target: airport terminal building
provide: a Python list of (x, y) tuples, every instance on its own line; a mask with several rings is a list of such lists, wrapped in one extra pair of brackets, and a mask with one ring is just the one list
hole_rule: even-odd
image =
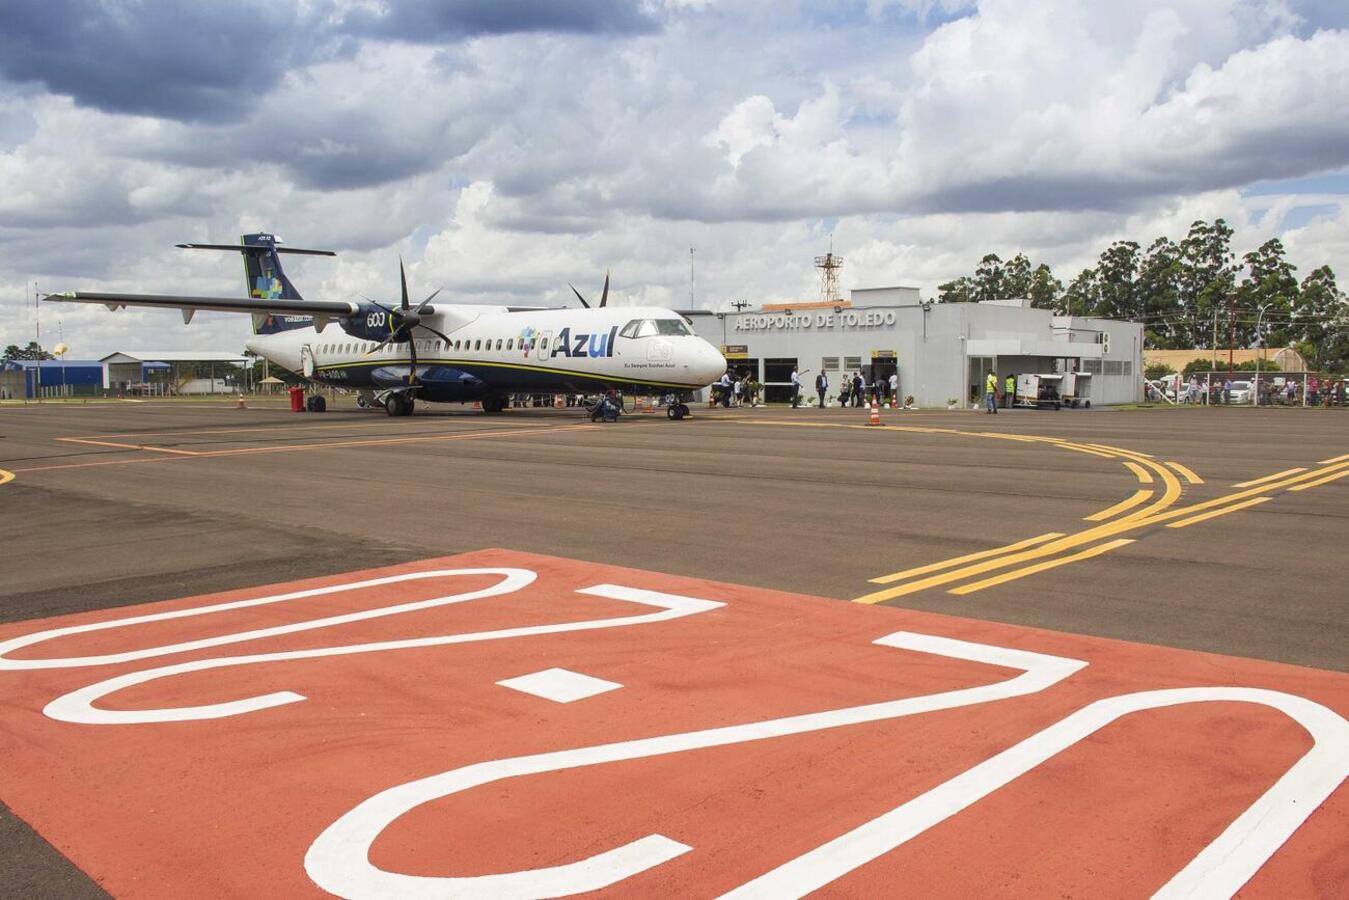
[(800, 367), (803, 396), (814, 396), (815, 375), (822, 370), (829, 375), (831, 396), (837, 396), (842, 374), (860, 371), (868, 381), (898, 372), (900, 396), (912, 395), (918, 406), (942, 406), (952, 399), (967, 405), (981, 395), (987, 372), (996, 372), (1000, 384), (1007, 375), (1083, 372), (1092, 374), (1091, 398), (1094, 406), (1141, 400), (1143, 333), (1142, 324), (1108, 319), (1061, 316), (1019, 300), (947, 304), (920, 301), (917, 287), (853, 289), (850, 301), (831, 304), (812, 302), (768, 305), (760, 309), (692, 317), (697, 333), (722, 349), (735, 372), (752, 375), (765, 386), (765, 398), (772, 403), (789, 398), (791, 369)]

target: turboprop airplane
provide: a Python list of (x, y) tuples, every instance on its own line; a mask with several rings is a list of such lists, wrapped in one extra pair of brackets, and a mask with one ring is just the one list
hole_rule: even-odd
[(359, 389), (364, 404), (381, 404), (391, 416), (411, 415), (416, 402), (480, 402), (485, 413), (502, 412), (513, 393), (592, 393), (606, 391), (661, 395), (672, 420), (687, 416), (690, 392), (706, 386), (726, 371), (726, 361), (716, 348), (693, 333), (688, 319), (675, 310), (658, 307), (607, 307), (609, 278), (596, 308), (573, 287), (582, 308), (521, 307), (457, 304), (430, 305), (439, 290), (413, 306), (400, 259), (401, 303), (392, 307), (370, 300), (304, 300), (282, 271), (280, 253), (334, 256), (332, 251), (285, 248), (273, 234), (244, 234), (240, 244), (179, 244), (183, 248), (238, 252), (244, 257), (248, 297), (203, 297), (70, 291), (46, 295), (44, 300), (103, 304), (112, 310), (133, 306), (180, 309), (185, 325), (199, 309), (252, 314), (254, 336), (246, 342), (249, 350), (319, 383)]

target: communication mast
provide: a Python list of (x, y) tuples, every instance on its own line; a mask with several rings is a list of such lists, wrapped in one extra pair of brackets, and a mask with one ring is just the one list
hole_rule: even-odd
[(814, 266), (821, 271), (821, 301), (830, 304), (838, 304), (841, 300), (838, 279), (838, 271), (843, 267), (844, 259), (832, 253), (832, 235), (829, 250), (824, 256), (818, 256), (814, 258)]

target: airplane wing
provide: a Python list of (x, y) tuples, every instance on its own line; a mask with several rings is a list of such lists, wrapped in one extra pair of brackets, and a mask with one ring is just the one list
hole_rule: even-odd
[(113, 309), (130, 306), (176, 309), (195, 312), (201, 310), (298, 316), (313, 316), (326, 317), (355, 315), (360, 311), (358, 303), (350, 301), (321, 301), (277, 298), (199, 297), (170, 295), (122, 294), (86, 291), (68, 291), (44, 295), (44, 301), (98, 303)]

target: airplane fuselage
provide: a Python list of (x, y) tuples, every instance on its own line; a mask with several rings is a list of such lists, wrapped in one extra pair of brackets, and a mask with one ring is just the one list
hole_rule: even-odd
[[(650, 307), (510, 311), (501, 307), (456, 305), (426, 318), (424, 322), (450, 341), (421, 328), (415, 333), (417, 398), (437, 402), (457, 402), (515, 393), (591, 393), (612, 389), (633, 393), (687, 392), (707, 386), (725, 371), (725, 359), (710, 343), (695, 335), (684, 319), (669, 309)], [(372, 391), (406, 389), (412, 371), (408, 342), (377, 345), (381, 322), (373, 320), (344, 325), (331, 321), (320, 331), (312, 325), (250, 337), (247, 348), (276, 363), (322, 383)]]

